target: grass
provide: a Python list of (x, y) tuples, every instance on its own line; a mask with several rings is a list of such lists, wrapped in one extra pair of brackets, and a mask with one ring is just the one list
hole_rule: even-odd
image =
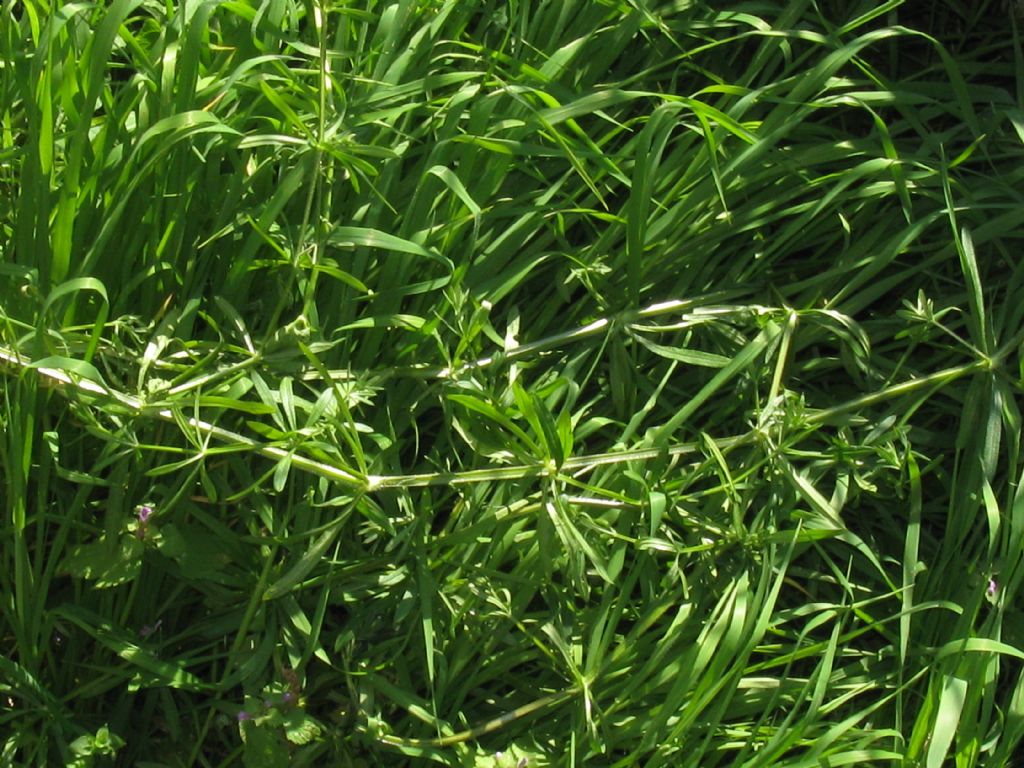
[(311, 0), (71, 3), (3, 0), (0, 12), (0, 465), (4, 475), (0, 557), (0, 765), (274, 766), (278, 765), (621, 766), (1019, 765), (1024, 724), (1021, 416), (1024, 270), (1020, 258), (1024, 69), (1016, 7), (998, 2), (900, 3), (739, 2), (726, 8), (653, 0), (339, 3)]

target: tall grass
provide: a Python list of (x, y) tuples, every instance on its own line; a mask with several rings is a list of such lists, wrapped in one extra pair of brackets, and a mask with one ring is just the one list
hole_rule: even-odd
[(625, 766), (1013, 765), (1024, 732), (1023, 497), (1019, 491), (1024, 277), (1020, 252), (1024, 69), (1015, 8), (992, 1), (947, 4), (756, 2), (729, 5), (639, 0), (325, 2), (308, 0), (71, 3), (4, 0), (0, 14), (0, 410), (4, 516), (0, 531), (0, 765), (274, 766), (278, 765)]

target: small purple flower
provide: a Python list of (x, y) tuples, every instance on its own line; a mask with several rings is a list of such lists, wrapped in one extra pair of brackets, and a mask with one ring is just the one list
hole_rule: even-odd
[(990, 578), (988, 582), (987, 593), (989, 597), (995, 597), (998, 587), (996, 580), (994, 578)]
[(145, 538), (148, 532), (148, 526), (150, 519), (154, 513), (153, 507), (147, 505), (140, 505), (137, 509), (137, 524), (135, 532), (135, 537), (141, 540)]
[(237, 717), (237, 721), (239, 722), (252, 721), (252, 716), (248, 711), (243, 710), (238, 712)]
[(295, 694), (289, 691), (282, 694), (282, 702), (286, 704), (292, 704), (295, 700)]

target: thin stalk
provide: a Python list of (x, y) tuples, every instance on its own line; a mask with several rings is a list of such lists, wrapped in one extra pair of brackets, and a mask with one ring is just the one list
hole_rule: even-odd
[(433, 739), (423, 739), (403, 738), (391, 735), (380, 736), (381, 742), (390, 746), (416, 748), (443, 748), (475, 739), (498, 730), (512, 722), (544, 709), (560, 704), (578, 695), (581, 691), (577, 686), (567, 690), (546, 696), (505, 713), (498, 717), (461, 732)]

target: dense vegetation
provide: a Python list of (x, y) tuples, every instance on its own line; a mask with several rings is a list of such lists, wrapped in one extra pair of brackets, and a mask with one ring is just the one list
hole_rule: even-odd
[(628, 766), (1013, 765), (1024, 731), (1022, 403), (1024, 297), (1024, 63), (1014, 2), (760, 2), (712, 4), (682, 0), (370, 0), (64, 1), (3, 0), (0, 12), (0, 503), (0, 765), (275, 766), (283, 765)]

